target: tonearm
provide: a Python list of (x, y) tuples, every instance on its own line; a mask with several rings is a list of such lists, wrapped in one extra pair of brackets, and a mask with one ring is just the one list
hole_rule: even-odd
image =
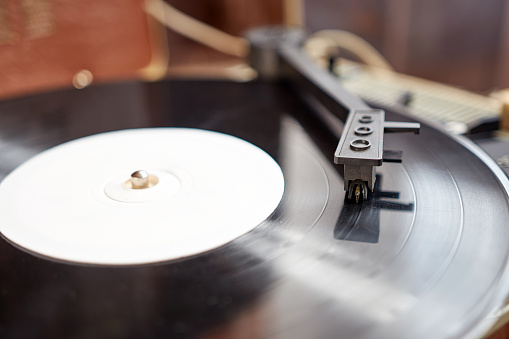
[(355, 199), (356, 203), (363, 199), (367, 199), (368, 192), (373, 190), (375, 182), (376, 166), (382, 166), (384, 151), (383, 147), (384, 133), (393, 132), (412, 132), (419, 134), (421, 124), (413, 122), (392, 122), (385, 121), (385, 111), (378, 109), (373, 109), (358, 97), (346, 91), (335, 76), (326, 70), (318, 67), (314, 61), (303, 52), (302, 45), (306, 36), (303, 30), (278, 26), (259, 28), (249, 31), (247, 37), (250, 44), (249, 62), (252, 67), (257, 70), (261, 78), (271, 80), (288, 80), (300, 90), (311, 94), (317, 99), (332, 113), (345, 123), (343, 131), (334, 155), (334, 163), (344, 165), (344, 187), (348, 194), (348, 199)]

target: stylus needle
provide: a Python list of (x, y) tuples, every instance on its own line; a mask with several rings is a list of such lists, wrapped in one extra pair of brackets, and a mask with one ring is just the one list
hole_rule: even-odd
[(360, 185), (356, 185), (355, 192), (355, 197), (356, 203), (359, 203), (359, 201), (361, 193)]

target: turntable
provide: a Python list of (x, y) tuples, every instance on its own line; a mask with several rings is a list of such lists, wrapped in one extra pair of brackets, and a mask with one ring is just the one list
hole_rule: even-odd
[[(234, 338), (479, 338), (493, 326), (509, 294), (509, 179), (493, 159), (471, 140), (451, 133), (437, 123), (405, 113), (401, 107), (367, 104), (342, 86), (331, 73), (316, 66), (301, 49), (302, 32), (272, 27), (251, 32), (251, 61), (261, 78), (247, 82), (180, 80), (107, 82), (77, 90), (63, 89), (6, 100), (0, 103), (0, 170), (3, 180), (0, 186), (0, 250), (1, 294), (0, 333), (3, 338), (26, 337), (116, 338), (121, 337)], [(366, 157), (364, 149), (375, 153)]]

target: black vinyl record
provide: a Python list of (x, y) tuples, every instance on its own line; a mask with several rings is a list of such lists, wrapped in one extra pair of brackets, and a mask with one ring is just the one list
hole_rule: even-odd
[[(285, 178), (285, 193), (276, 211), (253, 231), (215, 250), (179, 260), (147, 265), (125, 266), (85, 265), (50, 259), (22, 249), (5, 239), (0, 239), (0, 337), (5, 338), (91, 338), (147, 337), (191, 338), (476, 338), (489, 328), (508, 294), (509, 220), (508, 180), (492, 160), (466, 139), (449, 136), (437, 128), (423, 123), (421, 135), (386, 134), (385, 149), (403, 151), (403, 163), (385, 163), (378, 168), (375, 190), (361, 205), (345, 200), (341, 168), (333, 164), (333, 153), (338, 140), (293, 93), (281, 85), (257, 82), (245, 83), (182, 81), (165, 81), (157, 83), (123, 83), (94, 86), (81, 90), (64, 90), (4, 101), (0, 105), (0, 171), (3, 177), (27, 159), (52, 146), (87, 135), (119, 129), (162, 126), (199, 128), (230, 134), (252, 143), (270, 154), (281, 167)], [(388, 111), (388, 120), (408, 119)]]

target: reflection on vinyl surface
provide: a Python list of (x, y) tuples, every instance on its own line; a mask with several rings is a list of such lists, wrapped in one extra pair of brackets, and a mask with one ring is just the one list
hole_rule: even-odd
[[(352, 201), (345, 201), (344, 205), (334, 231), (334, 237), (339, 240), (345, 240), (372, 243), (378, 243), (380, 228), (380, 210), (385, 209), (413, 212), (414, 208), (414, 203), (401, 203), (397, 200), (400, 196), (400, 192), (381, 191), (381, 185), (382, 177), (379, 173), (376, 178), (373, 194), (369, 195), (368, 199), (359, 204)], [(347, 200), (347, 193), (345, 193), (345, 200)], [(406, 187), (411, 187), (408, 182)]]
[(312, 114), (282, 86), (257, 83), (244, 84), (176, 81), (150, 84), (126, 83), (93, 87), (80, 91), (54, 92), (0, 103), (0, 168), (3, 176), (31, 156), (51, 146), (86, 135), (117, 129), (162, 126), (194, 127), (230, 134), (255, 144), (270, 154), (282, 167), (285, 178), (285, 196), (271, 217), (251, 232), (216, 250), (185, 259), (146, 266), (117, 267), (87, 266), (54, 261), (27, 253), (4, 240), (0, 241), (0, 287), (2, 302), (0, 313), (0, 334), (4, 337), (91, 337), (310, 338), (454, 338), (479, 336), (481, 319), (490, 315), (505, 300), (508, 280), (506, 261), (509, 253), (507, 221), (509, 217), (508, 198), (499, 180), (481, 160), (463, 145), (425, 124), (420, 136), (386, 135), (386, 149), (403, 150), (403, 164), (386, 163), (379, 169), (376, 192), (360, 206), (345, 202), (341, 172), (332, 162), (332, 154), (326, 149), (331, 139), (325, 134), (321, 136), (305, 118)]

